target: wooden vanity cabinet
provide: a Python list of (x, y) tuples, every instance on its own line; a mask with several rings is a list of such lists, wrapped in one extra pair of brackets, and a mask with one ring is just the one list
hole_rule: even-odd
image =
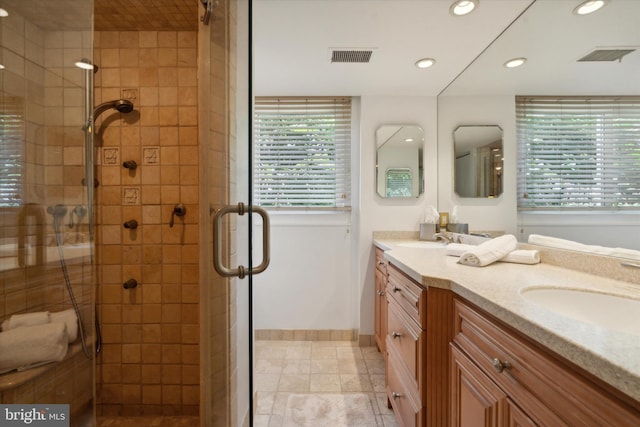
[(388, 280), (387, 273), (388, 262), (384, 256), (384, 252), (382, 249), (375, 247), (375, 294), (374, 299), (375, 314), (374, 319), (375, 341), (378, 348), (386, 359), (386, 344), (385, 344), (387, 324), (387, 308), (386, 289)]
[(405, 427), (416, 426), (447, 427), (449, 423), (449, 369), (448, 346), (452, 338), (452, 294), (448, 290), (421, 285), (402, 272), (392, 264), (388, 264), (388, 281), (386, 292), (388, 302), (386, 343), (387, 357), (387, 396), (400, 425)]
[(451, 349), (451, 422), (452, 427), (494, 426), (605, 426), (628, 427), (640, 425), (640, 407), (629, 399), (618, 395), (590, 375), (579, 373), (579, 368), (553, 355), (501, 322), (464, 300), (456, 298), (454, 302), (454, 337)]

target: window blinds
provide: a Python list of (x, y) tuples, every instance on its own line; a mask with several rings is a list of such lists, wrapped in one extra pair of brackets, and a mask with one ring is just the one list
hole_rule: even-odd
[(518, 208), (522, 210), (540, 208), (548, 209), (565, 208), (588, 209), (640, 209), (640, 97), (543, 97), (517, 96), (516, 101), (516, 119), (518, 150)]
[(351, 206), (350, 193), (351, 98), (347, 97), (256, 97), (254, 109), (254, 196), (256, 204), (264, 207), (319, 208), (346, 208)]
[(20, 206), (22, 199), (23, 173), (23, 166), (24, 124), (22, 116), (23, 104), (21, 98), (5, 96), (1, 98), (0, 115), (0, 207), (15, 207)]

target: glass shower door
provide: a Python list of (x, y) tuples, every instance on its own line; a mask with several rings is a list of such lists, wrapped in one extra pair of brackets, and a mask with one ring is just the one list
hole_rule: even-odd
[[(92, 255), (93, 241), (90, 235), (91, 201), (83, 181), (85, 174), (85, 94), (91, 89), (86, 83), (86, 72), (75, 64), (85, 59), (92, 61), (93, 0), (67, 2), (61, 8), (59, 2), (8, 0), (2, 2), (0, 13), (1, 54), (0, 87), (0, 322), (6, 321), (2, 331), (4, 344), (14, 344), (0, 350), (2, 361), (0, 380), (0, 405), (17, 405), (26, 410), (54, 404), (63, 406), (71, 426), (93, 426), (94, 412), (95, 275)], [(67, 322), (60, 316), (70, 316)], [(21, 346), (27, 350), (15, 352)], [(0, 426), (5, 421), (0, 414)]]

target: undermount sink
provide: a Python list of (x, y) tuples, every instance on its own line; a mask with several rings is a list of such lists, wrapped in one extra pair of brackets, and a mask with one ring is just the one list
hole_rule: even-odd
[(608, 294), (581, 289), (545, 287), (532, 287), (521, 290), (521, 295), (527, 300), (566, 317), (634, 335), (640, 335), (640, 300), (625, 296)]
[(444, 242), (436, 241), (410, 241), (406, 242), (398, 243), (397, 246), (411, 248), (440, 248), (445, 247), (446, 244)]

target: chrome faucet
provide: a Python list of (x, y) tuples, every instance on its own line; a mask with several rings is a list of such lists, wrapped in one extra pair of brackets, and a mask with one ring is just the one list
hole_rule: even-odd
[(443, 240), (448, 244), (453, 242), (454, 238), (452, 234), (453, 233), (445, 232), (438, 232), (433, 235), (433, 240)]

